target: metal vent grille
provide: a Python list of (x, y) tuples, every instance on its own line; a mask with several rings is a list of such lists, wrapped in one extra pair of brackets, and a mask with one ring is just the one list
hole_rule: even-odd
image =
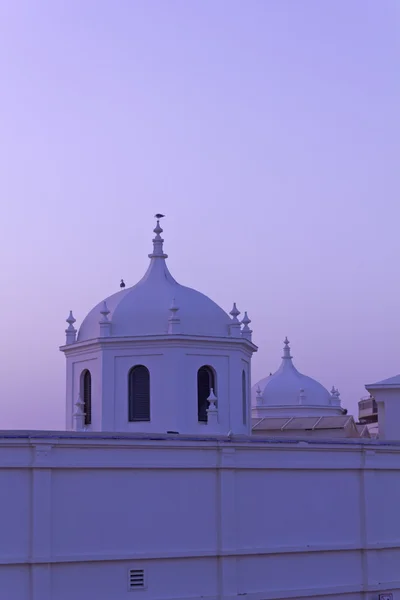
[(142, 589), (145, 587), (145, 583), (144, 570), (142, 569), (130, 569), (129, 572), (129, 589), (132, 590), (138, 589)]

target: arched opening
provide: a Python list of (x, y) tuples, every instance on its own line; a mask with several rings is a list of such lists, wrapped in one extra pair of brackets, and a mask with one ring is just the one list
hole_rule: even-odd
[(198, 370), (197, 377), (198, 408), (198, 422), (207, 422), (207, 410), (209, 406), (208, 398), (210, 395), (211, 389), (213, 389), (216, 396), (215, 380), (215, 376), (214, 372), (212, 368), (208, 366), (203, 366)]
[(242, 408), (243, 424), (247, 425), (247, 391), (246, 374), (244, 369), (242, 372)]
[(129, 371), (128, 400), (128, 418), (130, 422), (146, 421), (150, 421), (150, 374), (148, 369), (142, 365), (136, 365)]
[(91, 425), (91, 412), (92, 414), (91, 407), (91, 387), (92, 389), (91, 375), (90, 371), (86, 369), (82, 372), (81, 379), (81, 396), (83, 400), (84, 406), (83, 410), (85, 414), (85, 425)]

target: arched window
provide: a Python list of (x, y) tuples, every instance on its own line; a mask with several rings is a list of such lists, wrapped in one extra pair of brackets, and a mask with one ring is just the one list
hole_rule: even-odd
[(246, 378), (246, 374), (244, 370), (242, 372), (242, 406), (243, 424), (247, 425), (247, 391)]
[(136, 365), (129, 371), (129, 395), (128, 399), (129, 413), (128, 417), (130, 422), (146, 421), (150, 421), (150, 374), (148, 369), (142, 365)]
[(91, 425), (91, 387), (92, 389), (91, 380), (91, 372), (87, 369), (83, 371), (81, 378), (81, 397), (83, 398), (85, 418), (85, 425)]
[(215, 380), (215, 376), (212, 368), (208, 366), (203, 366), (198, 370), (197, 377), (198, 407), (198, 422), (207, 422), (207, 411), (209, 404), (208, 400), (207, 400), (210, 395), (211, 389), (213, 389), (216, 396)]

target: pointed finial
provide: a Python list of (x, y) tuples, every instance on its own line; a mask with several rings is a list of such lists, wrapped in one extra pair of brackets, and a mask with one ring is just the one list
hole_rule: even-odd
[(290, 353), (290, 350), (289, 341), (287, 337), (285, 337), (284, 344), (283, 354), (282, 358), (284, 358), (291, 359), (292, 357)]
[(66, 335), (66, 345), (71, 344), (75, 342), (76, 340), (76, 336), (77, 332), (73, 324), (77, 321), (76, 320), (73, 315), (72, 311), (70, 311), (69, 315), (66, 321), (69, 325), (65, 331)]
[(259, 385), (258, 385), (256, 389), (256, 403), (257, 405), (261, 405), (263, 402), (262, 391)]
[(77, 403), (76, 401), (75, 406), (76, 408), (74, 414), (73, 412), (73, 417), (75, 421), (75, 431), (81, 431), (84, 429), (85, 425), (85, 418), (84, 403), (81, 398), (80, 393), (78, 396)]
[(82, 395), (78, 394), (78, 398), (76, 404), (75, 402), (76, 409), (74, 415), (81, 416), (81, 415), (85, 415), (84, 408), (84, 403), (81, 398), (81, 396)]
[(217, 397), (215, 396), (213, 388), (211, 388), (210, 393), (207, 399), (209, 403), (209, 405), (207, 411), (207, 423), (210, 425), (217, 424), (218, 422), (218, 410), (216, 405), (217, 399)]
[(71, 310), (67, 319), (66, 318), (66, 322), (69, 324), (69, 329), (74, 329), (74, 327), (73, 326), (76, 321), (76, 319), (74, 318), (72, 310)]
[(104, 299), (102, 306), (102, 308), (100, 312), (103, 317), (102, 320), (102, 322), (109, 322), (108, 316), (110, 313), (106, 302)]
[(241, 322), (243, 326), (242, 331), (242, 337), (243, 337), (251, 341), (252, 334), (252, 330), (248, 327), (251, 322), (250, 318), (248, 316), (247, 311), (245, 311), (244, 316)]
[(156, 235), (153, 239), (153, 253), (148, 255), (151, 258), (167, 258), (167, 256), (163, 250), (163, 245), (164, 239), (160, 236), (163, 231), (160, 225), (160, 219), (166, 216), (160, 213), (156, 213), (155, 218), (157, 219), (156, 226), (153, 231)]
[(248, 326), (251, 322), (251, 320), (248, 316), (247, 311), (245, 311), (244, 316), (242, 320), (242, 324), (246, 327), (248, 328)]
[(340, 397), (340, 393), (338, 389), (333, 386), (332, 385), (331, 394), (331, 404), (336, 406), (340, 406), (341, 402)]
[(231, 309), (230, 314), (232, 317), (232, 322), (238, 323), (239, 322), (237, 317), (240, 313), (240, 312), (237, 308), (236, 304), (234, 301), (232, 311)]
[(159, 220), (157, 220), (156, 226), (153, 231), (156, 235), (156, 239), (160, 240), (161, 238), (160, 234), (163, 232), (163, 229), (161, 228)]
[(111, 334), (111, 326), (112, 326), (111, 322), (108, 317), (109, 313), (110, 315), (110, 310), (109, 310), (105, 299), (102, 304), (102, 309), (101, 307), (100, 313), (102, 316), (99, 322), (100, 326), (100, 337), (109, 337)]
[(126, 285), (123, 279), (121, 279), (120, 284), (120, 288), (122, 289), (126, 287)]
[(232, 311), (231, 309), (230, 314), (232, 318), (230, 322), (229, 323), (229, 331), (231, 336), (234, 337), (240, 337), (241, 335), (241, 325), (237, 317), (240, 313), (240, 312), (237, 308), (236, 303), (234, 303), (233, 306)]
[(177, 306), (175, 298), (173, 298), (169, 309), (170, 313), (170, 315), (168, 321), (168, 332), (169, 334), (173, 334), (180, 333), (180, 318), (177, 314), (179, 310), (179, 307)]
[(170, 310), (174, 315), (179, 309), (178, 305), (177, 307), (175, 296), (172, 300), (169, 311)]
[(212, 387), (210, 390), (210, 393), (207, 399), (210, 404), (214, 404), (215, 405), (216, 400), (217, 402), (217, 397), (215, 395), (214, 390)]

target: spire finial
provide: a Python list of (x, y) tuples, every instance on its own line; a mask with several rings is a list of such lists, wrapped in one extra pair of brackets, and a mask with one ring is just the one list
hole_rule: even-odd
[(305, 391), (302, 387), (300, 390), (299, 399), (299, 403), (301, 404), (305, 404), (306, 402), (306, 396)]
[(216, 425), (218, 422), (218, 409), (216, 404), (217, 402), (217, 398), (215, 395), (213, 388), (211, 388), (210, 393), (207, 399), (209, 403), (209, 405), (207, 411), (207, 423), (212, 426), (212, 425)]
[(291, 359), (292, 357), (290, 353), (290, 347), (288, 339), (286, 335), (284, 342), (284, 345), (283, 354), (282, 358), (287, 359)]
[(263, 402), (262, 390), (261, 389), (259, 385), (258, 385), (256, 389), (256, 403), (257, 405), (261, 405)]
[(104, 300), (102, 306), (100, 313), (102, 316), (102, 322), (109, 322), (109, 320), (108, 315), (110, 314), (110, 310), (109, 310), (107, 305), (106, 300)]
[(107, 337), (111, 335), (111, 327), (112, 325), (110, 320), (108, 316), (110, 312), (105, 299), (102, 304), (101, 311), (100, 309), (101, 318), (99, 322), (100, 328), (100, 337)]
[(176, 303), (175, 297), (173, 298), (169, 309), (170, 315), (168, 321), (168, 333), (173, 334), (180, 333), (180, 318), (178, 315), (179, 307)]
[(231, 309), (230, 314), (232, 317), (232, 322), (237, 323), (239, 323), (238, 318), (237, 318), (240, 313), (240, 312), (237, 308), (236, 304), (234, 301), (232, 311)]
[(74, 318), (72, 310), (71, 310), (67, 319), (66, 320), (66, 321), (69, 325), (68, 330), (70, 330), (70, 331), (75, 329), (74, 326), (75, 321), (76, 323), (76, 319)]
[(75, 427), (74, 427), (76, 431), (83, 431), (85, 427), (85, 407), (84, 403), (81, 398), (80, 394), (79, 393), (77, 401), (75, 404), (76, 408), (74, 414), (73, 412), (73, 417), (75, 421)]
[(170, 310), (174, 315), (179, 309), (178, 305), (177, 307), (175, 296), (172, 300), (169, 311)]
[(66, 335), (66, 344), (70, 344), (75, 342), (76, 340), (76, 334), (77, 332), (73, 324), (77, 321), (76, 320), (73, 315), (72, 311), (70, 311), (69, 315), (66, 321), (68, 323), (68, 327), (65, 331)]
[(236, 303), (233, 303), (233, 307), (231, 311), (230, 310), (230, 314), (232, 318), (229, 324), (229, 331), (231, 336), (234, 337), (240, 337), (241, 335), (241, 325), (238, 319), (238, 315), (241, 314), (236, 305)]
[(243, 328), (243, 332), (244, 330), (248, 331), (249, 329), (248, 325), (251, 323), (251, 319), (248, 316), (247, 311), (245, 311), (244, 316), (242, 320)]
[(167, 258), (167, 256), (163, 250), (163, 243), (164, 241), (160, 234), (164, 231), (160, 225), (160, 221), (165, 215), (158, 212), (155, 216), (156, 220), (156, 226), (153, 231), (156, 235), (153, 239), (153, 253), (148, 255), (151, 258)]
[(340, 406), (341, 404), (340, 393), (338, 389), (333, 386), (332, 385), (331, 394), (331, 404), (335, 406)]
[(252, 330), (249, 327), (250, 322), (251, 324), (251, 320), (248, 316), (247, 311), (245, 311), (244, 316), (241, 322), (243, 326), (242, 331), (241, 329), (242, 334), (242, 338), (243, 337), (251, 341), (252, 334)]

